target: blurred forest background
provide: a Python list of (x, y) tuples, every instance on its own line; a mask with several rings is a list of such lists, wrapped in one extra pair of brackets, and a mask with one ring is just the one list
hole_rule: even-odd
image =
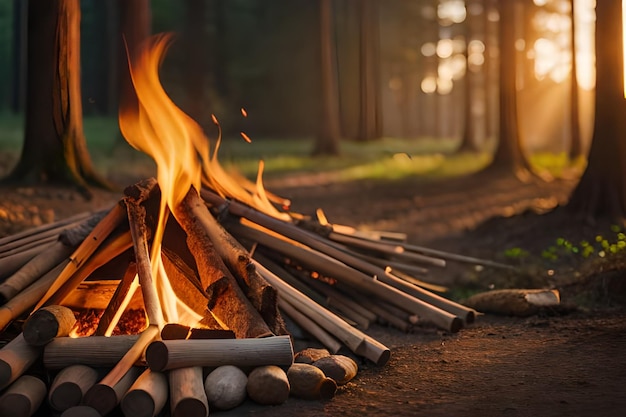
[[(435, 150), (451, 152), (459, 148), (492, 152), (498, 131), (498, 102), (501, 2), (494, 0), (397, 0), (374, 1), (334, 0), (331, 4), (330, 38), (332, 43), (332, 70), (337, 81), (341, 141), (395, 138), (436, 143)], [(164, 86), (175, 102), (205, 127), (210, 128), (211, 114), (217, 115), (227, 135), (244, 130), (254, 138), (311, 139), (319, 134), (323, 93), (320, 74), (321, 45), (320, 2), (311, 0), (221, 0), (149, 1), (134, 1), (133, 25), (140, 26), (143, 18), (150, 33), (173, 32), (177, 35), (164, 63), (161, 76)], [(594, 51), (594, 0), (509, 0), (514, 7), (511, 25), (515, 27), (515, 71), (520, 132), (523, 149), (530, 153), (547, 152), (558, 155), (569, 151), (573, 128), (571, 112), (572, 82), (576, 91), (583, 151), (588, 148), (593, 125)], [(120, 73), (126, 59), (119, 38), (124, 1), (81, 0), (81, 63), (83, 111), (87, 119), (101, 119), (99, 123), (115, 131)], [(14, 119), (24, 113), (25, 99), (27, 2), (4, 0), (0, 2), (0, 110), (5, 125), (20, 125)], [(376, 124), (367, 131), (360, 125), (364, 117)], [(573, 56), (577, 56), (577, 78), (572, 80)], [(244, 122), (239, 111), (243, 106), (250, 115)]]

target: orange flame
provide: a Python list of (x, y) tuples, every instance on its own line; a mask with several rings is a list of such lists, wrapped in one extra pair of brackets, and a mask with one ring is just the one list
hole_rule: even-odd
[[(219, 163), (217, 156), (221, 140), (221, 127), (216, 115), (211, 116), (218, 129), (218, 136), (212, 153), (209, 141), (198, 124), (174, 104), (163, 88), (159, 79), (159, 68), (173, 36), (161, 33), (148, 39), (128, 65), (137, 100), (120, 108), (119, 119), (120, 130), (130, 145), (148, 155), (155, 161), (157, 168), (157, 180), (162, 194), (156, 231), (154, 235), (151, 254), (152, 274), (166, 321), (176, 321), (184, 316), (190, 320), (194, 318), (192, 312), (174, 296), (162, 264), (161, 245), (166, 223), (171, 209), (179, 205), (193, 186), (197, 192), (203, 183), (224, 197), (239, 200), (269, 215), (290, 221), (289, 214), (278, 211), (271, 201), (286, 205), (290, 202), (265, 191), (261, 179), (263, 167), (261, 162), (256, 184), (241, 176), (228, 174)], [(242, 131), (241, 136), (249, 142), (249, 137)], [(241, 113), (246, 118), (247, 112), (242, 108)]]

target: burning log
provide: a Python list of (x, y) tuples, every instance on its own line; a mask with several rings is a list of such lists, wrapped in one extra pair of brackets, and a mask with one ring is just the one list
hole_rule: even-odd
[(42, 346), (48, 343), (56, 337), (68, 336), (70, 332), (76, 323), (76, 319), (71, 309), (63, 306), (51, 305), (40, 309), (33, 313), (24, 324), (23, 331), (24, 338), (28, 344), (35, 346)]
[(156, 180), (152, 179), (143, 183), (139, 183), (132, 187), (126, 189), (127, 194), (132, 195), (125, 198), (124, 202), (126, 206), (136, 261), (137, 272), (144, 300), (144, 304), (149, 324), (162, 327), (165, 321), (157, 293), (157, 289), (152, 274), (152, 268), (149, 256), (146, 217), (146, 209), (141, 203), (147, 200), (156, 187)]
[(167, 378), (163, 373), (150, 371), (150, 369), (146, 369), (129, 389), (122, 399), (120, 404), (122, 411), (126, 417), (153, 417), (160, 413), (167, 401), (168, 395), (168, 383)]
[(46, 395), (47, 389), (46, 384), (40, 379), (36, 377), (27, 375), (23, 375), (12, 384), (0, 398), (0, 415), (14, 417), (30, 417), (36, 412)]
[(246, 298), (236, 280), (217, 253), (206, 227), (206, 219), (211, 215), (195, 190), (191, 189), (181, 204), (175, 210), (175, 215), (183, 229), (187, 234), (187, 243), (196, 261), (201, 279), (207, 283), (205, 290), (209, 297), (209, 308), (217, 318), (236, 334), (237, 338), (264, 337), (273, 334), (258, 312)]
[(225, 365), (246, 366), (279, 365), (290, 365), (293, 360), (293, 351), (290, 338), (286, 336), (274, 336), (265, 338), (229, 339), (207, 339), (154, 341), (148, 346), (145, 353), (147, 365), (154, 371), (163, 371), (177, 368), (198, 366), (207, 367), (213, 367)]
[(6, 387), (22, 375), (40, 356), (41, 352), (41, 348), (29, 345), (25, 340), (23, 334), (21, 333), (0, 350), (0, 390)]
[(93, 368), (83, 365), (71, 365), (61, 370), (54, 379), (49, 391), (48, 397), (48, 401), (50, 405), (54, 410), (62, 412), (69, 408), (80, 404), (86, 392), (97, 382), (98, 376), (98, 372)]
[(277, 292), (256, 272), (248, 251), (231, 235), (225, 229), (210, 213), (206, 214), (204, 207), (192, 206), (192, 210), (200, 212), (197, 217), (213, 243), (215, 250), (235, 277), (245, 294), (275, 335), (288, 334), (278, 312)]
[(169, 373), (171, 412), (172, 417), (207, 417), (209, 412), (208, 400), (204, 388), (202, 373), (202, 368), (198, 366), (172, 369)]

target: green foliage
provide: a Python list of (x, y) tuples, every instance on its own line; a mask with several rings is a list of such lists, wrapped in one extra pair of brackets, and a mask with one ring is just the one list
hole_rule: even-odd
[(530, 256), (530, 252), (518, 247), (513, 247), (515, 248), (510, 248), (505, 250), (504, 253), (505, 257), (513, 259), (521, 259), (526, 258)]
[[(602, 258), (620, 253), (626, 249), (626, 235), (618, 225), (612, 225), (610, 228), (610, 236), (596, 235), (592, 241), (582, 240), (576, 244), (564, 237), (559, 237), (555, 239), (554, 243), (541, 251), (540, 256), (544, 261), (551, 262), (556, 262), (564, 258), (577, 259), (583, 258), (587, 259), (595, 257)], [(504, 256), (510, 258), (528, 257), (533, 255), (523, 249), (515, 247), (504, 250)]]

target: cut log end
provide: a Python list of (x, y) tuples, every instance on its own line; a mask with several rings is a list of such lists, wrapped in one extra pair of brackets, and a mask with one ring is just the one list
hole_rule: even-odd
[(50, 393), (49, 400), (50, 406), (57, 411), (63, 411), (67, 409), (80, 404), (83, 394), (79, 386), (72, 382), (65, 382), (56, 387), (56, 389)]
[(155, 415), (155, 411), (156, 405), (154, 400), (150, 394), (144, 390), (133, 390), (126, 394), (121, 403), (121, 408), (125, 416), (142, 417), (151, 417)]
[(72, 407), (64, 411), (61, 415), (61, 417), (102, 417), (100, 413), (92, 407), (83, 405)]
[(168, 349), (166, 344), (161, 341), (153, 341), (147, 348), (145, 352), (145, 357), (148, 364), (151, 370), (156, 371), (162, 371), (166, 368), (168, 360)]
[(88, 390), (84, 397), (83, 403), (97, 411), (103, 416), (107, 414), (117, 405), (118, 401), (117, 395), (114, 389), (108, 385), (100, 384), (96, 384)]
[(178, 402), (172, 411), (172, 417), (203, 417), (208, 415), (208, 410), (205, 405), (201, 400), (194, 398), (185, 398)]

